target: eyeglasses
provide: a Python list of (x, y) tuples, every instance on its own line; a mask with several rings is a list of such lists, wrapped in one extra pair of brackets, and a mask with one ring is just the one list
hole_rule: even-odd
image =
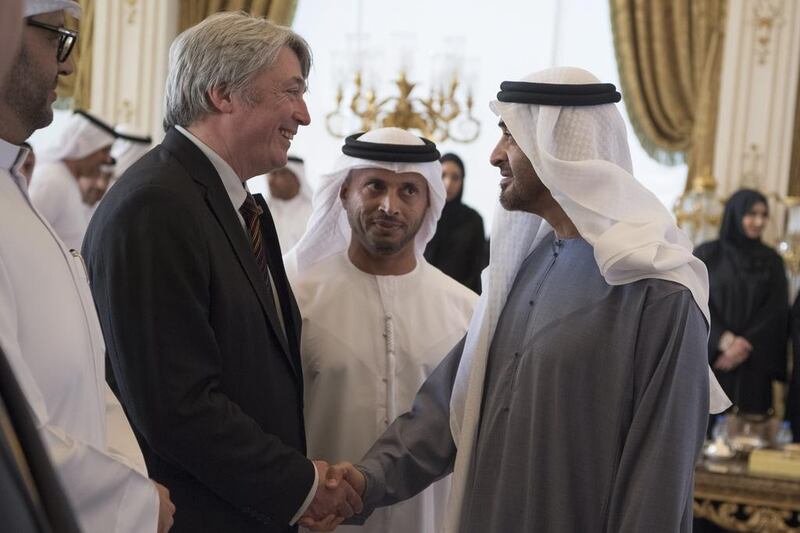
[(59, 39), (58, 44), (57, 59), (59, 63), (65, 62), (69, 56), (77, 40), (78, 32), (61, 27), (51, 25), (34, 20), (28, 19), (26, 24), (58, 33)]

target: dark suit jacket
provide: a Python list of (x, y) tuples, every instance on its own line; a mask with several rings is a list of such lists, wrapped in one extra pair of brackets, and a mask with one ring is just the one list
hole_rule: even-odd
[[(172, 128), (161, 143), (130, 168), (107, 194), (90, 222), (83, 248), (117, 390), (140, 440), (151, 477), (168, 487), (176, 507), (174, 532), (284, 532), (313, 485), (314, 466), (305, 456), (302, 377), (299, 351), (300, 317), (279, 256), (271, 273), (277, 283), (287, 284), (287, 334), (296, 337), (286, 342), (270, 291), (257, 265), (249, 240), (217, 172), (201, 151), (183, 135)], [(262, 223), (265, 240), (278, 244), (274, 230)]]
[[(71, 507), (49, 459), (34, 422), (34, 417), (2, 349), (0, 349), (0, 409), (10, 425), (7, 430), (23, 451), (25, 465), (21, 466), (14, 457), (7, 432), (0, 428), (0, 530), (18, 533), (80, 533), (79, 528)], [(29, 489), (23, 479), (22, 468), (27, 468), (34, 492)]]

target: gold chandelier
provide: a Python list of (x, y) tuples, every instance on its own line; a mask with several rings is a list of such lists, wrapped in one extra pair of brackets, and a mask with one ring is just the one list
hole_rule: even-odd
[(480, 133), (480, 122), (472, 115), (473, 101), (471, 91), (467, 91), (466, 99), (461, 103), (456, 95), (461, 84), (457, 74), (453, 75), (448, 84), (430, 92), (427, 98), (412, 95), (417, 84), (408, 80), (405, 70), (401, 70), (395, 84), (398, 95), (379, 98), (374, 88), (366, 89), (363, 80), (362, 71), (358, 68), (353, 77), (353, 85), (347, 110), (343, 109), (345, 98), (345, 89), (341, 83), (337, 86), (336, 99), (336, 108), (326, 115), (326, 129), (332, 136), (343, 137), (348, 134), (341, 126), (345, 121), (347, 111), (360, 120), (360, 130), (364, 131), (379, 127), (395, 127), (417, 131), (423, 136), (438, 143), (448, 140), (464, 143), (475, 141)]
[(703, 174), (698, 174), (692, 178), (691, 187), (678, 198), (673, 206), (673, 210), (678, 226), (684, 230), (692, 242), (696, 245), (716, 237), (721, 219), (724, 201), (717, 197), (716, 190), (717, 186), (716, 181), (709, 171)]

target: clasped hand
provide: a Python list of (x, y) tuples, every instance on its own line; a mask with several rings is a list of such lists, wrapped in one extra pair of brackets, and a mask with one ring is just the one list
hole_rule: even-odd
[(728, 372), (734, 369), (743, 363), (750, 355), (753, 348), (751, 343), (743, 337), (736, 336), (730, 345), (716, 360), (714, 364), (714, 368), (720, 370)]
[(364, 492), (365, 482), (363, 475), (350, 463), (342, 463), (331, 466), (324, 461), (313, 461), (319, 476), (319, 480), (315, 496), (299, 523), (313, 531), (332, 531), (346, 519), (361, 512), (363, 507), (361, 498)]

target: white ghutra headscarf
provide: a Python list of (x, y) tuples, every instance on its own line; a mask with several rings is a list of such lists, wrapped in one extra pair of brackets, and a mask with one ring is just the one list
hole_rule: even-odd
[[(422, 259), (425, 247), (435, 232), (437, 223), (445, 203), (446, 194), (441, 175), (441, 165), (438, 160), (427, 162), (398, 162), (368, 159), (364, 159), (343, 154), (338, 159), (332, 171), (322, 176), (313, 197), (313, 211), (308, 223), (306, 232), (297, 244), (285, 256), (286, 267), (299, 273), (322, 260), (348, 249), (351, 237), (351, 229), (339, 195), (342, 186), (352, 170), (367, 168), (381, 168), (397, 173), (418, 173), (427, 180), (430, 204), (415, 238), (415, 250), (418, 260)], [(409, 146), (425, 146), (422, 139), (403, 129), (389, 127), (369, 131), (358, 137), (358, 142), (384, 145)]]
[[(284, 168), (288, 170), (295, 176), (298, 181), (299, 185), (298, 195), (306, 200), (311, 201), (313, 196), (313, 189), (308, 181), (305, 170), (304, 160), (295, 156), (289, 155), (288, 161)], [(283, 201), (272, 196), (269, 187), (267, 187), (265, 198), (268, 205), (274, 201), (278, 202)], [(267, 175), (263, 175), (263, 179), (267, 180)]]
[(40, 14), (54, 12), (63, 10), (74, 17), (79, 18), (81, 14), (81, 8), (79, 4), (72, 0), (25, 0), (24, 5), (23, 16), (28, 17)]
[(120, 124), (115, 129), (117, 136), (112, 146), (110, 153), (111, 157), (115, 160), (115, 173), (114, 180), (118, 179), (125, 171), (149, 151), (152, 145), (152, 138), (147, 135), (143, 135), (136, 130), (129, 124)]
[(113, 128), (99, 119), (82, 110), (76, 110), (66, 121), (57, 139), (37, 154), (37, 159), (42, 162), (57, 162), (66, 159), (81, 159), (103, 148), (112, 146), (117, 136)]
[[(648, 278), (669, 280), (687, 286), (708, 322), (708, 272), (703, 263), (692, 255), (692, 243), (677, 226), (663, 204), (634, 178), (624, 123), (614, 104), (579, 106), (537, 105), (492, 101), (489, 106), (501, 119), (533, 166), (538, 176), (587, 242), (594, 248), (595, 259), (605, 280), (613, 286)], [(534, 214), (508, 211), (497, 205), (492, 228), (490, 264), (481, 276), (484, 289), (469, 328), (451, 399), (450, 427), (458, 449), (444, 531), (449, 533), (457, 531), (477, 433), (489, 347), (500, 315), (522, 262), (552, 229), (544, 220)], [(562, 67), (549, 69), (529, 75), (523, 81), (554, 84), (598, 84), (596, 77), (583, 69)], [(726, 409), (730, 404), (709, 367), (710, 411), (716, 413)]]

